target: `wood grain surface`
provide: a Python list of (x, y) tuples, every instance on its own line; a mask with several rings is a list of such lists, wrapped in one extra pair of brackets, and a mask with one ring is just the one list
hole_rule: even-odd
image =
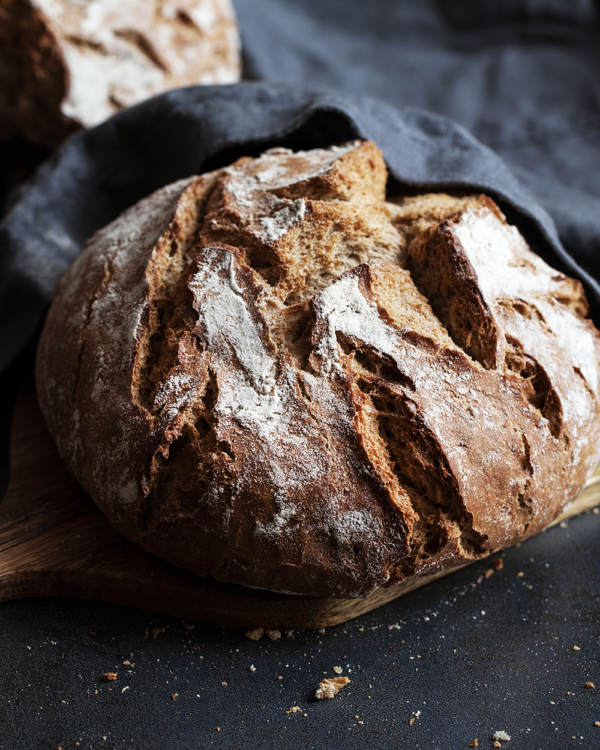
[[(53, 596), (97, 600), (190, 619), (248, 628), (262, 627), (283, 630), (305, 630), (326, 627), (355, 618), (456, 569), (379, 591), (363, 600), (333, 600), (277, 594), (200, 578), (145, 551), (118, 534), (61, 463), (36, 402), (32, 383), (23, 389), (16, 406), (11, 437), (11, 480), (7, 494), (0, 508), (0, 602), (20, 598)], [(600, 503), (600, 473), (595, 473), (579, 497), (554, 523), (587, 510)]]

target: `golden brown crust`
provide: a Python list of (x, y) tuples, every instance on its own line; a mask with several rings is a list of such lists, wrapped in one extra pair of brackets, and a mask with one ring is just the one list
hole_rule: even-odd
[(579, 314), (586, 308), (580, 286), (537, 259), (488, 197), (431, 195), (384, 203), (385, 165), (374, 144), (354, 142), (334, 149), (295, 153), (279, 148), (207, 176), (183, 181), (153, 194), (93, 237), (61, 283), (41, 339), (37, 372), (40, 403), (64, 460), (119, 531), (155, 553), (198, 574), (284, 592), (343, 598), (366, 596), (378, 587), (478, 558), (522, 540), (544, 527), (575, 497), (598, 459), (598, 331)]
[(193, 84), (231, 83), (239, 80), (241, 67), (238, 34), (230, 0), (160, 0), (156, 3), (145, 0), (126, 0), (118, 4), (107, 0), (88, 0), (84, 3), (62, 0), (0, 0), (0, 138), (18, 135), (51, 147), (78, 128), (96, 125), (118, 111), (167, 90)]

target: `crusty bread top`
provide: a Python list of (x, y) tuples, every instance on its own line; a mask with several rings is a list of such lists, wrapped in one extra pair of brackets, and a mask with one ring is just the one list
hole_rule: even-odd
[(357, 141), (327, 150), (294, 153), (279, 148), (217, 172), (164, 187), (95, 235), (61, 282), (41, 340), (38, 362), (39, 401), (64, 460), (118, 529), (152, 551), (199, 574), (278, 591), (330, 597), (365, 596), (380, 586), (477, 558), (528, 537), (546, 525), (575, 497), (599, 457), (598, 333), (588, 319), (581, 285), (552, 270), (532, 252), (489, 197), (430, 195), (385, 202), (386, 169), (377, 147)]
[(50, 146), (76, 128), (94, 126), (118, 111), (167, 90), (193, 84), (223, 84), (240, 80), (241, 67), (238, 31), (230, 0), (160, 0), (156, 3), (144, 0), (0, 0), (0, 131), (13, 132)]

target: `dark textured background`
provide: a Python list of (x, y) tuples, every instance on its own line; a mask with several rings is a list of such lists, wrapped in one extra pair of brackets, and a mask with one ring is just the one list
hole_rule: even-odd
[[(465, 749), (478, 737), (478, 748), (492, 748), (491, 734), (500, 729), (510, 734), (509, 750), (594, 750), (600, 746), (600, 661), (598, 602), (600, 591), (600, 515), (587, 513), (502, 554), (504, 567), (485, 580), (490, 561), (473, 565), (347, 624), (319, 632), (295, 633), (278, 641), (249, 641), (240, 630), (199, 624), (113, 606), (64, 600), (41, 600), (4, 603), (0, 607), (0, 749), (65, 750), (105, 748), (147, 750), (195, 750), (199, 748), (405, 748), (429, 750)], [(333, 666), (341, 666), (352, 681), (334, 700), (316, 701), (313, 692), (324, 675), (334, 677)], [(117, 671), (117, 682), (102, 682), (106, 671)], [(295, 704), (306, 714), (285, 714)], [(585, 682), (595, 682), (596, 689), (585, 688)]]
[[(466, 749), (476, 736), (479, 748), (492, 748), (491, 733), (503, 729), (511, 735), (510, 750), (600, 749), (600, 627), (600, 515), (588, 513), (503, 554), (504, 568), (482, 579), (490, 561), (474, 565), (348, 624), (319, 633), (298, 633), (277, 642), (247, 640), (238, 630), (202, 625), (101, 604), (53, 600), (10, 602), (0, 606), (0, 749), (117, 748), (172, 750), (204, 748), (422, 748), (428, 750)], [(562, 243), (597, 277), (600, 230), (600, 42), (598, 3), (591, 0), (436, 1), (396, 2), (388, 0), (236, 0), (242, 30), (248, 77), (331, 86), (380, 98), (398, 106), (417, 105), (453, 117), (500, 154), (560, 226)], [(46, 154), (23, 143), (0, 147), (0, 191), (19, 183)], [(334, 677), (333, 665), (341, 665), (353, 681), (333, 701), (317, 702), (311, 697), (324, 672)], [(100, 680), (105, 671), (118, 671), (115, 684)], [(296, 704), (308, 715), (284, 714)]]

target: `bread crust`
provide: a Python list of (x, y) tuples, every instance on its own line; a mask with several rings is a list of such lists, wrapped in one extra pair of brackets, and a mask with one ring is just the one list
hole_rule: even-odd
[(88, 0), (84, 3), (67, 0), (0, 0), (0, 137), (6, 139), (16, 134), (46, 146), (53, 146), (77, 129), (96, 125), (121, 110), (167, 90), (188, 85), (233, 83), (241, 78), (241, 63), (238, 31), (230, 0), (160, 0), (157, 4), (141, 0)]
[(588, 319), (581, 285), (546, 266), (487, 196), (428, 195), (385, 202), (386, 169), (375, 145), (358, 141), (330, 149), (295, 153), (279, 148), (214, 173), (164, 187), (97, 233), (62, 279), (41, 338), (37, 367), (38, 398), (63, 460), (120, 532), (153, 552), (200, 575), (281, 592), (336, 598), (365, 597), (378, 588), (479, 558), (531, 536), (549, 523), (575, 498), (598, 460), (600, 445), (598, 390), (599, 334)]

